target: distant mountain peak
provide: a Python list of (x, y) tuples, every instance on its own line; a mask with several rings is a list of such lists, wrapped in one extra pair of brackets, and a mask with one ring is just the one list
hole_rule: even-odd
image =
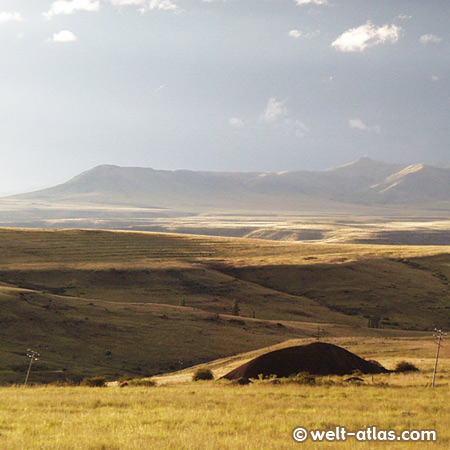
[(390, 164), (381, 162), (374, 160), (369, 157), (365, 156), (364, 156), (352, 162), (339, 166), (337, 166), (329, 169), (327, 169), (332, 171), (337, 170), (356, 168), (363, 168), (382, 167), (380, 166), (386, 167), (390, 166)]
[(106, 164), (95, 167), (60, 185), (42, 191), (14, 196), (22, 201), (44, 201), (49, 204), (114, 205), (130, 207), (150, 207), (197, 210), (221, 209), (226, 210), (271, 210), (298, 211), (314, 208), (334, 210), (341, 210), (343, 204), (354, 205), (416, 205), (429, 208), (433, 206), (450, 210), (450, 171), (420, 164), (402, 165), (379, 162), (364, 156), (353, 162), (324, 171), (250, 172), (204, 172), (184, 170), (170, 171), (139, 167), (123, 167)]

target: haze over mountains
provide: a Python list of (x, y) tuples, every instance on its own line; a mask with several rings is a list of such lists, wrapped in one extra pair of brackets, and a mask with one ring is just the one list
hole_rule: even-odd
[(440, 211), (450, 211), (450, 170), (421, 164), (403, 165), (380, 163), (364, 157), (352, 163), (323, 171), (292, 171), (277, 173), (243, 172), (206, 172), (181, 170), (177, 171), (155, 170), (149, 168), (123, 167), (103, 165), (82, 173), (67, 182), (51, 188), (6, 198), (2, 201), (17, 201), (24, 206), (32, 203), (36, 209), (41, 206), (90, 207), (127, 207), (167, 209), (197, 212), (206, 210), (285, 211), (319, 210), (331, 212), (354, 206), (379, 206), (390, 209), (411, 208)]

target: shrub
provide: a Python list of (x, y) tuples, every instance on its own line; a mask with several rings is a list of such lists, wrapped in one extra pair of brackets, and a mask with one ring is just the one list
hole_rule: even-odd
[(194, 373), (192, 379), (192, 381), (206, 380), (213, 380), (214, 376), (212, 372), (209, 368), (203, 367), (199, 367)]
[(231, 314), (234, 316), (239, 316), (240, 310), (239, 305), (237, 300), (234, 300), (232, 306), (232, 310)]
[(316, 384), (316, 380), (315, 376), (312, 375), (307, 372), (302, 372), (295, 375), (289, 377), (289, 382), (292, 382), (297, 384), (306, 385), (314, 385)]
[(102, 376), (97, 376), (95, 377), (86, 377), (82, 380), (81, 384), (82, 386), (97, 387), (102, 387), (106, 386), (107, 378)]
[(118, 379), (119, 383), (120, 383), (134, 379), (133, 375), (131, 375), (127, 373), (126, 373), (123, 375)]
[(152, 387), (156, 385), (156, 382), (153, 380), (149, 378), (145, 379), (146, 378), (137, 378), (129, 380), (127, 382), (129, 386), (139, 386)]
[(419, 369), (411, 363), (406, 361), (402, 361), (398, 363), (397, 364), (395, 368), (395, 372), (401, 373), (408, 372), (414, 372), (419, 371)]

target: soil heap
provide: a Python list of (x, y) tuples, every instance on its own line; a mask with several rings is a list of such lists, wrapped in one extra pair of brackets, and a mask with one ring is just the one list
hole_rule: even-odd
[(295, 346), (281, 349), (264, 354), (236, 368), (222, 377), (230, 380), (234, 380), (241, 377), (248, 378), (257, 378), (259, 374), (266, 376), (275, 375), (278, 377), (287, 377), (293, 374), (304, 372), (314, 375), (346, 375), (358, 370), (365, 374), (371, 374), (388, 373), (389, 371), (379, 364), (367, 361), (341, 347), (332, 344), (320, 342), (316, 342), (307, 345)]

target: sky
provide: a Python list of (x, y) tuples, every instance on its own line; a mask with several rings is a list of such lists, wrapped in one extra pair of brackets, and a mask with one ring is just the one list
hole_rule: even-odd
[(389, 163), (422, 163), (443, 167), (450, 167), (450, 1), (444, 0), (47, 0), (0, 0), (0, 194), (23, 192), (61, 183), (102, 163), (173, 170), (253, 171), (320, 170), (348, 163), (363, 156)]

